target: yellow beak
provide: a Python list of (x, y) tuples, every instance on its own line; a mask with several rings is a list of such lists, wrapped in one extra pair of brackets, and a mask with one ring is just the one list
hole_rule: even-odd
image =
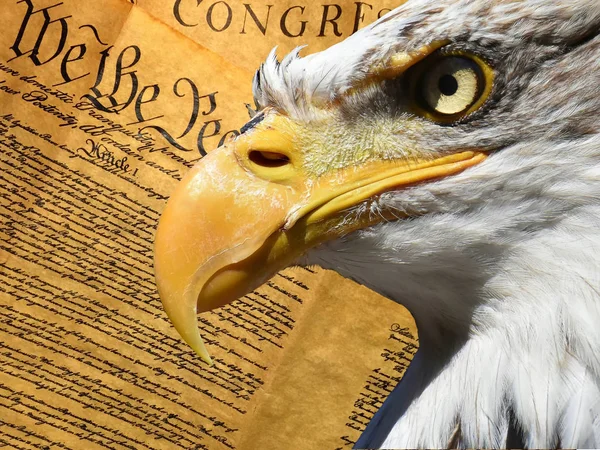
[(367, 207), (352, 211), (353, 207), (383, 192), (456, 173), (483, 160), (486, 155), (476, 152), (465, 152), (437, 159), (403, 161), (372, 161), (316, 175), (305, 169), (305, 156), (297, 138), (302, 127), (286, 117), (267, 111), (265, 117), (257, 126), (230, 143), (212, 152), (191, 169), (171, 197), (160, 220), (155, 243), (155, 273), (160, 296), (168, 316), (184, 340), (210, 365), (211, 360), (198, 331), (197, 313), (213, 309), (231, 302), (255, 289), (280, 270), (291, 264), (310, 248), (386, 219), (399, 218), (389, 213), (388, 217), (370, 214)]

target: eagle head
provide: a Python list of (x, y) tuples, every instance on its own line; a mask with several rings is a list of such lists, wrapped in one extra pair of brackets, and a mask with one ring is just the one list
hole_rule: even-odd
[(600, 246), (600, 7), (599, 0), (410, 0), (376, 22), (323, 52), (300, 58), (298, 49), (279, 62), (273, 51), (255, 75), (253, 86), (258, 112), (238, 137), (208, 155), (189, 172), (172, 196), (162, 216), (156, 238), (156, 278), (164, 308), (183, 339), (205, 360), (210, 360), (199, 335), (196, 313), (215, 308), (241, 297), (287, 266), (315, 264), (335, 270), (408, 307), (419, 326), (421, 349), (408, 374), (372, 422), (358, 445), (498, 447), (513, 444), (539, 447), (600, 445), (600, 271), (596, 261)]

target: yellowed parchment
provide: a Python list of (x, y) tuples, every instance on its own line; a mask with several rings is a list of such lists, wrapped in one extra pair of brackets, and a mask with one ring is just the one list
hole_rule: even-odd
[(285, 0), (276, 1), (268, 0), (135, 0), (137, 4), (177, 30), (238, 66), (254, 72), (275, 45), (280, 58), (297, 46), (308, 46), (302, 54), (315, 53), (341, 41), (359, 29), (369, 24), (401, 4), (406, 0), (370, 0), (366, 1), (344, 0), (329, 1)]
[(9, 0), (0, 19), (0, 203), (0, 443), (10, 448), (168, 448), (349, 448), (404, 371), (416, 349), (416, 330), (404, 309), (352, 283), (332, 283), (330, 272), (301, 269), (283, 271), (260, 289), (229, 306), (200, 316), (201, 332), (216, 365), (208, 368), (178, 337), (161, 308), (152, 274), (152, 243), (157, 220), (174, 185), (194, 162), (235, 134), (248, 118), (245, 103), (251, 102), (251, 73), (181, 35), (141, 8), (120, 0), (94, 2), (31, 0)]

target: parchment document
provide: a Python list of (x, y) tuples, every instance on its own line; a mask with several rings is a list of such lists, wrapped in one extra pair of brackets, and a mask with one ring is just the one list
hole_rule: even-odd
[[(285, 270), (259, 289), (226, 307), (199, 316), (201, 333), (216, 364), (210, 368), (181, 341), (162, 310), (153, 277), (153, 242), (157, 221), (169, 195), (187, 170), (208, 152), (235, 136), (248, 118), (246, 104), (251, 102), (251, 66), (267, 54), (269, 31), (261, 32), (263, 3), (170, 0), (141, 2), (137, 7), (123, 0), (84, 2), (73, 0), (2, 0), (0, 30), (0, 447), (23, 449), (213, 449), (350, 448), (382, 402), (402, 376), (417, 348), (416, 329), (405, 309), (329, 272), (304, 269)], [(272, 7), (272, 21), (295, 35), (306, 19), (306, 35), (281, 41), (289, 48), (306, 41), (329, 44), (353, 31), (356, 2), (344, 2), (340, 18), (333, 20), (338, 8), (281, 2)], [(240, 34), (202, 34), (212, 4), (212, 27), (224, 27), (228, 6), (232, 12), (231, 24)], [(199, 22), (189, 38), (162, 22), (178, 25), (174, 10), (188, 23)], [(372, 21), (388, 5), (361, 6)], [(243, 21), (254, 38), (241, 41)], [(326, 19), (323, 40), (318, 40), (322, 17)], [(333, 33), (335, 20), (340, 28), (345, 35)]]
[(240, 67), (254, 72), (265, 59), (273, 47), (277, 45), (277, 52), (281, 58), (295, 47), (302, 46), (307, 47), (303, 54), (312, 53), (323, 50), (339, 42), (398, 6), (406, 0), (371, 0), (367, 1), (345, 0), (338, 0), (334, 2), (315, 2), (292, 0), (167, 0), (136, 0), (135, 3), (148, 11), (156, 17), (210, 50), (219, 54)]

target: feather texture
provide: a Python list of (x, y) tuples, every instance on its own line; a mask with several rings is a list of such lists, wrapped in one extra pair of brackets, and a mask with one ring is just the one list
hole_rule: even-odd
[[(383, 223), (325, 244), (304, 256), (298, 264), (317, 264), (337, 271), (410, 308), (419, 328), (421, 347), (408, 372), (370, 424), (356, 446), (398, 448), (484, 447), (495, 448), (518, 444), (533, 448), (600, 447), (600, 270), (600, 62), (600, 3), (596, 0), (439, 0), (410, 0), (375, 23), (328, 50), (301, 59), (298, 49), (278, 63), (274, 51), (258, 72), (253, 86), (257, 105), (274, 108), (320, 132), (307, 133), (307, 142), (315, 142), (310, 158), (336, 167), (351, 164), (358, 158), (347, 154), (351, 141), (371, 150), (368, 157), (406, 158), (415, 150), (434, 156), (465, 150), (487, 150), (491, 156), (483, 163), (456, 176), (387, 193), (348, 211), (348, 221), (363, 207), (375, 214), (390, 210), (411, 215), (412, 219)], [(448, 127), (410, 114), (407, 92), (399, 86), (391, 97), (385, 81), (360, 91), (355, 89), (377, 64), (384, 64), (393, 53), (413, 51), (431, 43), (442, 42), (489, 60), (495, 72), (494, 91), (480, 112)], [(325, 117), (335, 128), (321, 128)]]

